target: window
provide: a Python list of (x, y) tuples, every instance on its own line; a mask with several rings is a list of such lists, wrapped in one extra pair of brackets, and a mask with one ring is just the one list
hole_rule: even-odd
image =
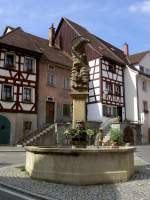
[(70, 89), (70, 79), (67, 77), (65, 77), (64, 80), (64, 89)]
[(116, 84), (115, 85), (115, 95), (120, 96), (121, 94), (121, 89), (120, 85)]
[(147, 101), (143, 101), (143, 111), (144, 113), (148, 113), (148, 102)]
[(70, 104), (63, 104), (63, 116), (65, 117), (69, 117), (70, 115)]
[(103, 116), (108, 117), (117, 117), (117, 107), (115, 107), (103, 105)]
[(33, 72), (33, 58), (26, 57), (25, 60), (24, 67), (24, 71), (31, 72)]
[(12, 95), (13, 90), (11, 85), (4, 85), (3, 88), (2, 95), (2, 99), (8, 101), (12, 101), (13, 99), (13, 93)]
[(31, 88), (23, 88), (23, 102), (31, 102)]
[(108, 67), (108, 71), (113, 73), (117, 73), (116, 72), (115, 64), (109, 64)]
[(14, 64), (15, 58), (14, 54), (10, 53), (6, 53), (5, 60), (5, 66), (8, 67), (14, 67)]
[(24, 122), (23, 126), (24, 130), (31, 130), (32, 124), (32, 122), (30, 121), (24, 121)]
[(142, 87), (145, 92), (147, 88), (147, 82), (146, 81), (142, 81)]
[(108, 94), (112, 94), (113, 92), (113, 87), (112, 83), (108, 82), (106, 82), (106, 88), (108, 92)]
[(142, 66), (140, 66), (140, 71), (144, 73), (144, 67)]
[(48, 73), (48, 85), (53, 86), (55, 86), (56, 82), (56, 78), (54, 74), (50, 73)]

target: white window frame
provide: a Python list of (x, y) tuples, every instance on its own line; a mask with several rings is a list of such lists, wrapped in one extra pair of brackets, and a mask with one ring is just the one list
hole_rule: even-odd
[[(3, 84), (2, 87), (2, 92), (1, 96), (2, 100), (7, 101), (13, 101), (13, 97), (14, 99), (13, 94), (13, 88), (14, 86), (10, 84)], [(7, 100), (5, 95), (4, 97), (4, 86), (11, 86), (11, 99), (9, 100), (8, 98)]]
[[(48, 75), (47, 75), (47, 83), (49, 86), (53, 86), (54, 87), (56, 86), (56, 76), (55, 73), (52, 73), (52, 72), (48, 72)], [(53, 81), (52, 80), (51, 77), (53, 76), (54, 79), (53, 79)], [(52, 83), (53, 82), (53, 83)]]
[[(35, 72), (35, 59), (32, 57), (25, 56), (24, 59), (24, 64), (23, 71), (33, 73)], [(26, 64), (26, 59), (31, 59), (32, 61), (32, 71), (28, 71)]]
[[(22, 102), (25, 103), (32, 103), (32, 96), (33, 92), (32, 91), (33, 91), (31, 87), (23, 87), (22, 94)], [(26, 89), (30, 89), (31, 90), (31, 96), (30, 101), (24, 99), (24, 90)]]
[(70, 89), (70, 78), (68, 77), (64, 77), (64, 89)]
[(7, 57), (7, 55), (13, 55), (14, 59), (12, 68), (13, 67), (16, 67), (16, 57), (15, 53), (11, 52), (5, 52), (5, 57), (4, 66), (8, 64), (6, 63)]

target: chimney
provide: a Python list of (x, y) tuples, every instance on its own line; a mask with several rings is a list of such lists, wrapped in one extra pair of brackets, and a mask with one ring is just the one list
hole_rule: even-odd
[(123, 47), (123, 51), (126, 56), (129, 56), (129, 48), (127, 43), (124, 43)]
[(50, 47), (54, 46), (55, 30), (53, 23), (49, 29), (48, 35), (49, 45)]

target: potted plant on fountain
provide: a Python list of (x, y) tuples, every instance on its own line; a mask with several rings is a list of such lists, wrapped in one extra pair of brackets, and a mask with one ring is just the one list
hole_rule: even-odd
[(112, 148), (113, 147), (117, 147), (123, 144), (123, 136), (121, 130), (116, 128), (111, 128), (109, 131), (109, 135)]
[(80, 125), (73, 129), (74, 128), (67, 129), (64, 131), (64, 135), (68, 138), (70, 139), (70, 144), (75, 146), (78, 147), (86, 147), (86, 146), (88, 143), (88, 139), (90, 139), (95, 135), (95, 131), (91, 129), (87, 128), (85, 128), (85, 127), (81, 122)]

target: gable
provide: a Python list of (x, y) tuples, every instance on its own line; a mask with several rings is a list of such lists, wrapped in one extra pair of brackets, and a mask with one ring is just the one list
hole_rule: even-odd
[[(89, 40), (90, 42), (90, 44), (86, 45), (91, 49), (92, 55), (94, 51), (95, 56), (90, 59), (92, 59), (96, 58), (95, 55), (98, 57), (104, 56), (104, 57), (114, 61), (121, 64), (121, 65), (125, 65), (128, 62), (125, 55), (124, 55), (123, 51), (119, 49), (98, 37), (90, 33), (88, 30), (81, 26), (65, 18), (62, 18), (61, 22), (60, 22), (56, 32), (56, 42), (58, 45), (59, 41), (58, 41), (61, 36), (63, 38), (65, 42), (63, 43), (69, 43), (70, 47), (69, 50), (65, 48), (63, 50), (70, 54), (71, 54), (71, 46), (73, 38), (75, 38), (75, 34), (77, 36), (81, 36)], [(73, 35), (74, 33), (74, 37), (70, 37), (70, 35)]]

